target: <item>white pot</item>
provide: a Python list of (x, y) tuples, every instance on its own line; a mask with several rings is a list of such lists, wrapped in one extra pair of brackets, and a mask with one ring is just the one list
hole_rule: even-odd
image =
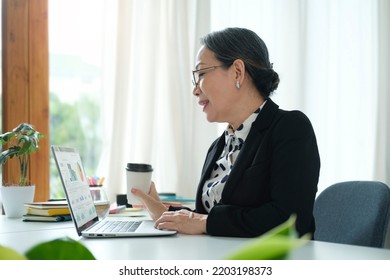
[(19, 218), (23, 216), (26, 212), (26, 207), (25, 209), (24, 203), (29, 203), (33, 202), (34, 198), (35, 190), (35, 185), (30, 186), (1, 186), (0, 188), (2, 200), (3, 205), (5, 214), (8, 218)]

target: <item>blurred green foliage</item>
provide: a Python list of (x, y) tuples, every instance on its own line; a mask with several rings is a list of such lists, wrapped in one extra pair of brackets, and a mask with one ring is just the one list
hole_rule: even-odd
[[(85, 171), (87, 175), (92, 175), (96, 174), (96, 170), (101, 154), (103, 141), (100, 124), (100, 106), (96, 98), (92, 98), (83, 93), (72, 103), (63, 101), (54, 93), (50, 93), (50, 145), (70, 146), (78, 149), (84, 164)], [(64, 193), (55, 163), (52, 155), (50, 158), (50, 176), (51, 198), (60, 198), (64, 197)]]
[(256, 238), (254, 238), (249, 241), (242, 247), (228, 255), (226, 259), (235, 260), (276, 260), (287, 259), (291, 250), (304, 245), (312, 237), (308, 234), (299, 238), (295, 227), (296, 215), (292, 215), (287, 221)]
[(24, 255), (11, 248), (0, 245), (0, 260), (66, 260), (95, 260), (94, 256), (84, 245), (79, 242), (67, 237), (40, 243), (34, 246), (27, 251)]

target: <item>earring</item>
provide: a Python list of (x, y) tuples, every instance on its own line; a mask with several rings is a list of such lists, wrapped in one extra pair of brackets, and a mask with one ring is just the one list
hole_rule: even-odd
[(236, 88), (239, 89), (240, 88), (240, 84), (239, 81), (236, 81)]

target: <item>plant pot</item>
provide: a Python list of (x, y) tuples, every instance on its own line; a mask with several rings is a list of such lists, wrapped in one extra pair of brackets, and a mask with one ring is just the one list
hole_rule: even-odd
[(34, 198), (35, 190), (35, 185), (30, 186), (1, 186), (0, 188), (2, 200), (3, 205), (5, 214), (9, 218), (20, 218), (26, 213), (26, 209), (23, 203), (29, 203), (33, 202)]

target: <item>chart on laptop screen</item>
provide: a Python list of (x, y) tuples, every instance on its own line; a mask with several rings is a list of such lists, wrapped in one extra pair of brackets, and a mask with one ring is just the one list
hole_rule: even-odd
[(96, 217), (96, 209), (93, 203), (86, 176), (81, 161), (81, 159), (78, 153), (71, 152), (64, 149), (59, 150), (61, 151), (57, 151), (57, 157), (59, 169), (62, 177), (64, 187), (68, 197), (68, 202), (73, 211), (74, 218), (78, 226), (81, 226)]

